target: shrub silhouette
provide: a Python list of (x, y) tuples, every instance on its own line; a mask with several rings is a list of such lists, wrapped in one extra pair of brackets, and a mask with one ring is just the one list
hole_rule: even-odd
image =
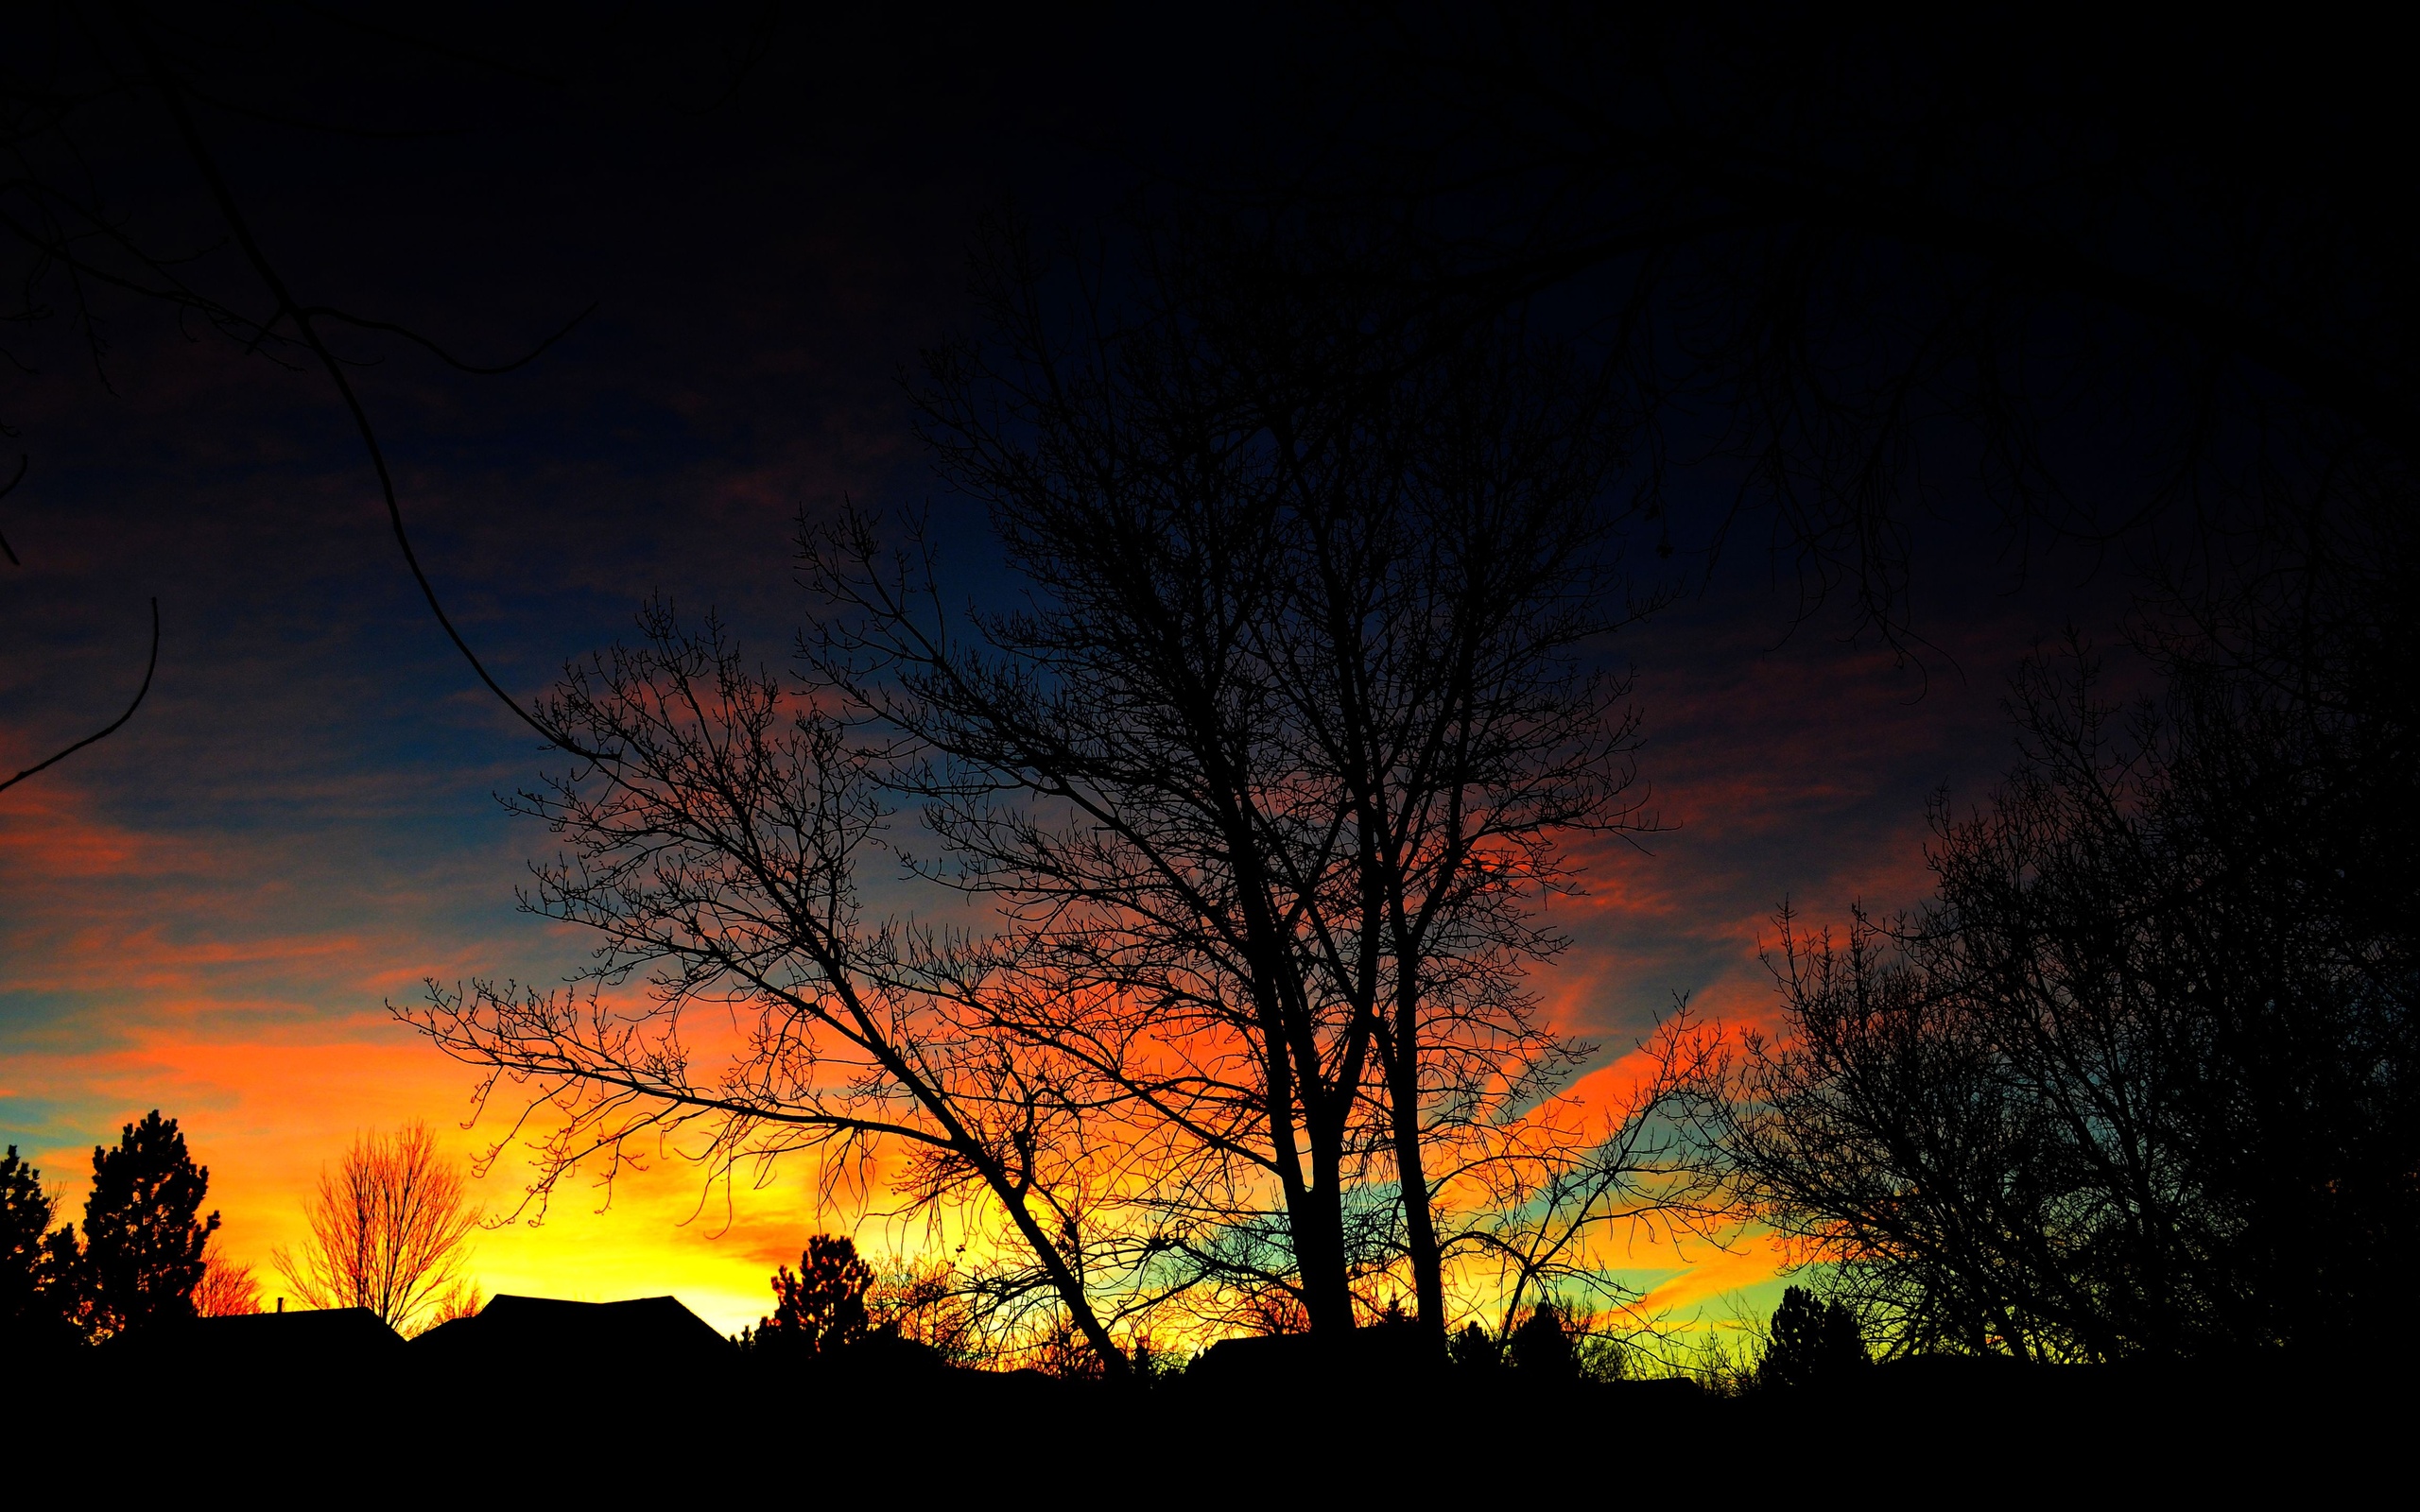
[(1771, 1342), (1757, 1368), (1757, 1383), (1772, 1387), (1834, 1383), (1870, 1363), (1858, 1320), (1848, 1308), (1837, 1300), (1824, 1302), (1804, 1288), (1788, 1287), (1772, 1319)]

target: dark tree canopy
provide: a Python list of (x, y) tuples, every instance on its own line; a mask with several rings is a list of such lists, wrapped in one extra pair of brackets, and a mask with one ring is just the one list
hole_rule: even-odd
[(194, 1164), (176, 1122), (152, 1109), (139, 1124), (125, 1125), (118, 1146), (95, 1148), (93, 1187), (86, 1203), (80, 1269), (89, 1333), (104, 1338), (194, 1315), (193, 1295), (205, 1270), (204, 1247), (220, 1222), (217, 1212), (199, 1216), (208, 1188), (208, 1170)]

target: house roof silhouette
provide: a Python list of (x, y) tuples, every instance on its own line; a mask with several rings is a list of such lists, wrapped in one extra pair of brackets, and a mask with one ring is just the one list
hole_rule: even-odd
[(669, 1296), (611, 1302), (588, 1302), (506, 1295), (496, 1297), (475, 1316), (452, 1320), (427, 1332), (412, 1343), (414, 1357), (437, 1365), (485, 1367), (509, 1364), (547, 1365), (569, 1360), (610, 1361), (616, 1364), (680, 1365), (727, 1363), (736, 1347), (677, 1300)]
[(311, 1370), (396, 1364), (405, 1341), (372, 1310), (354, 1308), (288, 1311), (185, 1320), (112, 1341), (111, 1348), (146, 1358), (222, 1369)]

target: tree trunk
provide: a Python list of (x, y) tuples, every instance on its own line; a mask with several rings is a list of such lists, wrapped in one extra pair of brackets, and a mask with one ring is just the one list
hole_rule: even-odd
[(1101, 1362), (1104, 1373), (1115, 1379), (1129, 1374), (1130, 1365), (1091, 1306), (1080, 1280), (1031, 1216), (1021, 1195), (1011, 1198), (1004, 1177), (994, 1183), (995, 1194), (1001, 1196), (1014, 1224), (1041, 1262), (1070, 1314), (1070, 1317)]
[(1289, 1218), (1305, 1310), (1314, 1334), (1331, 1336), (1349, 1332), (1357, 1325), (1343, 1239), (1341, 1191), (1341, 1127), (1326, 1128), (1330, 1119), (1305, 1119), (1311, 1140), (1312, 1182)]
[(1416, 976), (1400, 961), (1392, 1044), (1382, 1048), (1388, 1074), (1391, 1126), (1414, 1285), (1417, 1322), (1442, 1354), (1446, 1345), (1447, 1331), (1441, 1249), (1435, 1229), (1422, 1148), (1418, 1050), (1418, 986)]
[(1274, 1013), (1264, 1018), (1263, 1032), (1276, 1042), (1263, 1045), (1271, 1072), (1266, 1111), (1271, 1148), (1286, 1205), (1288, 1228), (1303, 1304), (1313, 1333), (1329, 1334), (1349, 1331), (1354, 1325), (1353, 1307), (1343, 1248), (1340, 1188), (1340, 1126), (1332, 1138), (1317, 1109), (1306, 1106), (1300, 1128), (1311, 1146), (1311, 1172), (1306, 1181), (1297, 1141), (1295, 1084), (1288, 1052), (1274, 1025)]

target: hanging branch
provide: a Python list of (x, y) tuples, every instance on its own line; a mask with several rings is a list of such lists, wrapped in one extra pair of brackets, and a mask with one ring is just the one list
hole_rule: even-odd
[(143, 682), (126, 711), (108, 726), (62, 749), (42, 762), (19, 772), (0, 784), (2, 791), (53, 765), (78, 751), (112, 734), (129, 721), (144, 700), (151, 684), (156, 669), (160, 642), (160, 624), (157, 598), (150, 599), (152, 625), (150, 654)]
[[(0, 485), (0, 499), (5, 499), (22, 481), (26, 472), (28, 460), (23, 454), (11, 477), (6, 485)], [(7, 541), (4, 533), (0, 533), (0, 554), (4, 554), (11, 566), (22, 568), (23, 563)]]
[[(352, 417), (375, 472), (395, 540), (435, 619), (483, 683), (522, 721), (551, 745), (588, 761), (610, 765), (615, 755), (587, 750), (539, 719), (498, 683), (453, 624), (422, 566), (407, 533), (389, 465), (364, 404), (317, 328), (314, 318), (324, 314), (372, 329), (393, 329), (379, 322), (363, 321), (297, 301), (259, 245), (199, 132), (181, 88), (130, 4), (118, 6), (119, 14), (180, 137), (240, 249), (275, 303), (263, 332), (287, 319), (336, 387)], [(521, 361), (531, 360), (570, 330), (569, 324)], [(452, 365), (468, 368), (424, 340), (420, 341)]]

